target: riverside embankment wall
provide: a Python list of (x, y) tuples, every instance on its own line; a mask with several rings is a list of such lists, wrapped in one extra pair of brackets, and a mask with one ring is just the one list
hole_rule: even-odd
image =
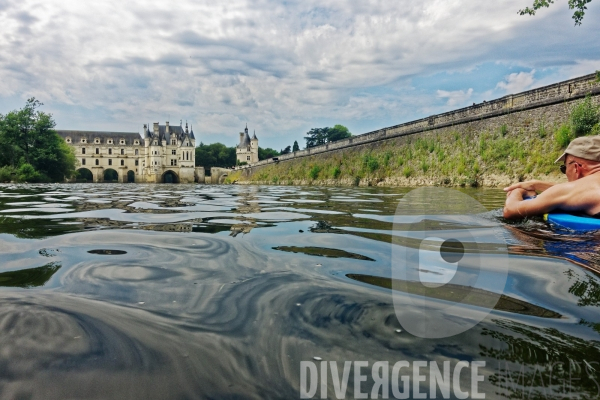
[[(426, 133), (443, 134), (458, 133), (462, 135), (471, 132), (494, 132), (504, 126), (512, 132), (529, 133), (543, 125), (548, 127), (557, 126), (567, 121), (573, 105), (590, 93), (597, 104), (600, 100), (600, 84), (595, 73), (584, 76), (543, 87), (485, 102), (464, 108), (381, 129), (327, 144), (279, 156), (277, 164), (282, 166), (287, 163), (309, 158), (330, 157), (334, 154), (358, 150), (362, 148), (376, 148), (387, 145), (402, 145), (407, 137)], [(251, 180), (253, 175), (267, 166), (273, 166), (273, 159), (267, 159), (243, 168), (242, 176)]]

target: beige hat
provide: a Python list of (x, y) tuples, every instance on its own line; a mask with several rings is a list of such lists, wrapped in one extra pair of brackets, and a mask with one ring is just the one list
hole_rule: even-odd
[(575, 139), (570, 143), (565, 151), (555, 162), (564, 161), (567, 154), (580, 158), (593, 161), (600, 161), (600, 136), (584, 136)]

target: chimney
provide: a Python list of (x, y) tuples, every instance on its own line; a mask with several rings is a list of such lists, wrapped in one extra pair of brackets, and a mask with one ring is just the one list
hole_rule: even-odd
[(157, 122), (153, 123), (153, 129), (154, 135), (158, 136), (159, 134), (159, 124), (160, 123)]
[(166, 125), (165, 132), (168, 133), (169, 133), (169, 121), (166, 121)]

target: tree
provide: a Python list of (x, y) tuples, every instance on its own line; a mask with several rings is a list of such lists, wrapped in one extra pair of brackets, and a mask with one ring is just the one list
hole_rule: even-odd
[(299, 146), (297, 141), (294, 141), (293, 147), (292, 151), (295, 152), (300, 150)]
[[(569, 9), (576, 10), (573, 14), (572, 18), (575, 22), (575, 26), (580, 25), (587, 9), (586, 5), (593, 0), (568, 0)], [(528, 7), (517, 12), (521, 15), (535, 15), (537, 10), (544, 7), (547, 8), (554, 3), (554, 0), (534, 0), (532, 8)]]
[(314, 128), (310, 130), (304, 138), (306, 141), (306, 147), (308, 148), (320, 145), (347, 138), (351, 136), (351, 134), (348, 129), (344, 126), (338, 124), (332, 128), (328, 127), (322, 128)]
[(195, 150), (196, 166), (202, 166), (208, 169), (214, 167), (228, 168), (232, 166), (236, 165), (236, 152), (235, 147), (228, 147), (220, 143), (215, 143), (208, 145), (206, 145), (201, 142), (199, 146)]
[(26, 103), (25, 107), (17, 111), (12, 111), (4, 116), (0, 115), (0, 163), (0, 167), (7, 166), (20, 171), (17, 176), (29, 181), (62, 181), (66, 177), (70, 177), (74, 175), (77, 161), (74, 152), (54, 130), (55, 124), (52, 115), (36, 110), (43, 104), (34, 98), (29, 98)]
[(284, 149), (280, 151), (280, 155), (288, 154), (291, 153), (291, 146), (288, 145), (288, 146), (284, 148)]
[(271, 148), (264, 148), (259, 147), (258, 150), (258, 156), (259, 160), (264, 160), (270, 158), (275, 157), (279, 155), (279, 152)]
[(338, 124), (331, 128), (329, 129), (328, 140), (328, 142), (331, 142), (344, 139), (350, 137), (351, 135), (347, 127)]

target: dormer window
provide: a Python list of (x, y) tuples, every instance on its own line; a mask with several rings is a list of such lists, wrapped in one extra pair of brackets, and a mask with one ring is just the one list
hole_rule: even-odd
[(113, 140), (112, 139), (108, 139), (107, 143), (110, 144), (114, 143), (113, 142)]
[(81, 143), (86, 143), (86, 139), (84, 138), (82, 138), (81, 141)]
[(95, 138), (94, 143), (99, 144), (100, 143), (100, 139), (99, 138)]
[(69, 137), (67, 137), (66, 140), (67, 143), (71, 143), (71, 138)]
[(171, 145), (176, 145), (176, 141), (174, 138), (171, 142)]
[(157, 145), (157, 141), (153, 141), (155, 142), (152, 144), (156, 146)]
[(135, 140), (134, 143), (135, 145), (139, 145), (139, 141), (137, 140)]
[(124, 145), (125, 144), (125, 140), (121, 139), (120, 142), (121, 145)]

